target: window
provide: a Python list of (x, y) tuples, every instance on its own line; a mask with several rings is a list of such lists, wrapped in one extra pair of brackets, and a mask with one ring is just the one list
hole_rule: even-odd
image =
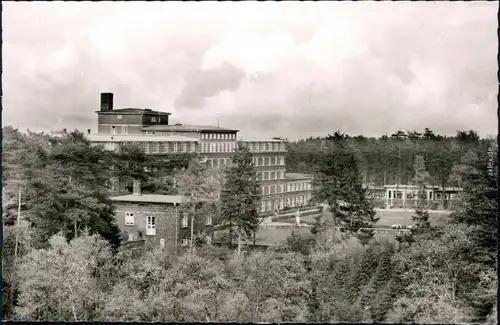
[(206, 243), (209, 245), (213, 244), (212, 243), (212, 237), (208, 235), (206, 237)]
[(263, 164), (263, 158), (258, 158), (258, 166), (262, 166)]
[(160, 247), (163, 248), (164, 248), (165, 244), (165, 239), (161, 238), (163, 239), (160, 239)]
[(187, 228), (188, 226), (188, 217), (187, 213), (183, 213), (183, 216), (181, 222), (181, 227), (183, 228)]
[(265, 158), (264, 165), (267, 166), (269, 165), (269, 158)]
[(212, 219), (212, 215), (210, 214), (208, 214), (206, 218), (206, 225), (208, 226), (212, 225), (213, 220)]
[(117, 133), (115, 126), (111, 126), (110, 129), (111, 127), (110, 133), (114, 135), (116, 135), (116, 131)]
[(147, 216), (146, 233), (146, 235), (154, 235), (156, 234), (155, 221), (155, 217), (153, 216)]
[(270, 149), (270, 144), (269, 143), (265, 143), (265, 147), (266, 149), (264, 150), (269, 151)]
[(121, 126), (121, 133), (126, 135), (127, 133), (128, 135), (128, 126)]
[(269, 180), (269, 172), (264, 172), (264, 180)]
[(271, 165), (276, 165), (276, 158), (275, 157), (271, 157)]
[(135, 218), (134, 217), (134, 213), (132, 213), (126, 212), (125, 215), (125, 225), (134, 225)]
[(186, 247), (189, 246), (190, 240), (188, 239), (182, 239), (181, 241), (181, 245), (182, 247)]
[(254, 143), (252, 143), (252, 151), (257, 151), (257, 145), (254, 141)]
[(271, 149), (272, 151), (276, 151), (276, 147), (274, 146), (277, 144), (273, 143), (271, 145)]
[(134, 239), (133, 233), (128, 233), (128, 241), (133, 241)]
[(261, 207), (260, 211), (263, 212), (265, 211), (266, 204), (263, 200), (263, 202), (261, 202)]
[(150, 147), (148, 142), (144, 142), (142, 143), (143, 149), (143, 150), (145, 153), (149, 153), (149, 151)]
[(271, 186), (270, 190), (270, 194), (274, 194), (276, 191), (274, 184), (273, 186)]
[(276, 176), (275, 172), (271, 172), (270, 175), (270, 179), (275, 179), (276, 177)]
[(160, 152), (159, 151), (159, 146), (157, 142), (152, 142), (151, 145), (151, 152), (156, 153)]
[(262, 180), (262, 173), (261, 172), (257, 172), (257, 180)]

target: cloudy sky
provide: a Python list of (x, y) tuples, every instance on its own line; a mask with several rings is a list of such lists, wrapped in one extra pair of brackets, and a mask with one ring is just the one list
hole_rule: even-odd
[(404, 130), (430, 128), (438, 132), (454, 134), (457, 129), (476, 129), (483, 135), (496, 133), (497, 79), (497, 2), (376, 2), (243, 3), (147, 2), (23, 3), (3, 2), (3, 124), (35, 130), (96, 128), (100, 92), (115, 92), (115, 107), (149, 108), (172, 113), (171, 122), (217, 125), (239, 129), (244, 137), (286, 136), (290, 139), (325, 135), (336, 131), (373, 136)]

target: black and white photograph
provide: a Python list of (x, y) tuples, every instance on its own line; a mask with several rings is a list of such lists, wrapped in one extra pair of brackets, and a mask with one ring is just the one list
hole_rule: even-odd
[(497, 220), (498, 216), (498, 1), (291, 1), (193, 2), (160, 1), (28, 2), (2, 2), (2, 309), (4, 321), (186, 323), (296, 323), (497, 324), (498, 260)]

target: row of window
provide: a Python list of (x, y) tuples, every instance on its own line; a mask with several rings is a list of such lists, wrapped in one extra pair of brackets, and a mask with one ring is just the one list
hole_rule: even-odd
[(279, 156), (281, 157), (253, 157), (252, 160), (254, 166), (270, 166), (285, 165), (285, 157)]
[(274, 211), (278, 209), (282, 209), (286, 207), (297, 207), (309, 204), (308, 203), (311, 198), (310, 194), (305, 195), (290, 197), (285, 199), (273, 200), (262, 200), (261, 205), (260, 212), (269, 212)]
[(257, 172), (257, 180), (271, 180), (284, 179), (285, 171), (266, 171), (262, 172)]
[[(372, 197), (381, 198), (386, 198), (386, 194), (388, 199), (402, 199), (403, 197), (403, 192), (401, 191), (387, 191), (387, 195), (386, 193), (376, 193), (380, 195), (372, 195)], [(427, 199), (432, 200), (434, 199), (439, 200), (443, 197), (441, 192), (428, 192), (425, 194), (426, 198)], [(418, 197), (418, 192), (407, 192), (406, 195), (406, 199), (415, 199), (415, 201)], [(453, 194), (451, 193), (445, 193), (444, 199), (448, 200), (453, 198)]]
[(191, 142), (142, 142), (143, 149), (145, 153), (174, 153), (179, 152), (183, 153), (194, 152), (196, 151), (196, 144)]
[[(156, 153), (201, 152), (207, 153), (226, 152), (234, 152), (237, 143), (226, 142), (220, 143), (203, 143), (197, 144), (194, 142), (145, 142), (141, 141), (135, 142), (128, 142), (123, 142), (124, 145), (134, 144), (138, 144), (142, 145), (143, 149), (146, 153)], [(268, 166), (285, 165), (285, 157), (255, 157), (251, 159), (255, 166)], [(116, 142), (106, 142), (104, 145), (106, 150), (118, 150), (121, 144)]]
[(286, 150), (284, 142), (243, 142), (243, 145), (249, 149), (249, 151), (254, 152), (267, 152), (284, 151)]
[(302, 182), (300, 183), (294, 184), (296, 183), (288, 184), (270, 185), (261, 187), (262, 192), (260, 192), (264, 195), (287, 192), (291, 192), (309, 190), (311, 189), (311, 184)]
[(202, 133), (201, 135), (201, 139), (220, 140), (226, 139), (229, 140), (229, 139), (234, 140), (236, 139), (236, 134), (220, 133)]
[(137, 144), (141, 145), (145, 153), (190, 153), (196, 151), (196, 144), (191, 142), (125, 142), (121, 143), (113, 142), (108, 142), (104, 143), (104, 150), (117, 151), (122, 145), (126, 145)]
[[(125, 225), (131, 226), (135, 224), (135, 217), (134, 213), (129, 212), (125, 212)], [(154, 216), (147, 216), (147, 219), (146, 228), (150, 228), (155, 229), (156, 224), (156, 220)], [(181, 220), (181, 227), (183, 228), (187, 228), (188, 226), (189, 218), (187, 213), (183, 213), (183, 216)], [(207, 226), (212, 225), (212, 217), (209, 213), (206, 218), (205, 223)]]
[(236, 147), (236, 143), (232, 142), (225, 142), (219, 143), (221, 142), (217, 142), (215, 143), (203, 143), (199, 144), (200, 151), (203, 152), (232, 152), (234, 151)]
[(313, 187), (312, 186), (310, 181), (301, 181), (299, 182), (290, 182), (286, 184), (287, 186), (286, 191), (289, 192), (302, 191), (309, 190)]

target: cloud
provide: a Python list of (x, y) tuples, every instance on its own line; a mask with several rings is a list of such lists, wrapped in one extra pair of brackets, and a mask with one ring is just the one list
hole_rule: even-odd
[(177, 98), (174, 103), (176, 108), (200, 108), (204, 106), (206, 98), (212, 97), (223, 91), (234, 91), (238, 89), (241, 79), (245, 77), (245, 72), (231, 64), (224, 62), (219, 67), (206, 70), (199, 70), (186, 77), (186, 84)]
[(481, 134), (496, 133), (497, 52), (498, 44), (497, 35), (496, 4), (492, 2), (455, 3), (447, 2), (369, 2), (209, 3), (170, 2), (148, 3), (4, 3), (3, 30), (3, 115), (4, 123), (26, 128), (51, 129), (59, 117), (68, 128), (95, 128), (99, 97), (99, 92), (111, 91), (115, 93), (115, 107), (147, 107), (172, 113), (172, 119), (182, 123), (213, 124), (240, 129), (244, 136), (283, 136), (294, 138), (323, 135), (336, 131), (373, 136), (393, 132), (397, 129), (423, 129), (427, 127), (441, 133), (453, 133), (458, 129), (477, 129)]

